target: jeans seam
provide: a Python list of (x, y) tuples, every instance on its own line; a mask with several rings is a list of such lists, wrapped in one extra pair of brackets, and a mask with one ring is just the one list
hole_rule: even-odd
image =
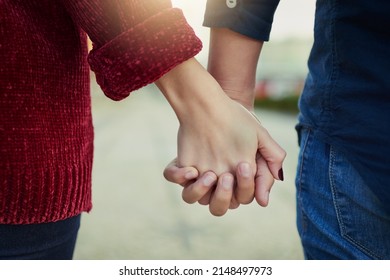
[(302, 145), (301, 163), (299, 167), (299, 178), (298, 182), (299, 182), (298, 188), (299, 194), (298, 196), (301, 207), (300, 208), (301, 213), (302, 233), (302, 237), (300, 238), (304, 239), (305, 231), (306, 233), (306, 229), (305, 223), (306, 225), (305, 218), (306, 216), (304, 212), (302, 198), (301, 194), (302, 192), (303, 171), (304, 167), (305, 160), (306, 150), (308, 146), (309, 139), (311, 132), (311, 130), (307, 129), (307, 134), (304, 140), (303, 147)]
[(334, 150), (332, 146), (330, 146), (330, 151), (329, 170), (331, 193), (332, 193), (333, 203), (335, 210), (339, 226), (340, 231), (340, 235), (351, 243), (358, 247), (358, 248), (366, 254), (374, 258), (381, 259), (381, 258), (374, 253), (359, 242), (358, 242), (347, 234), (345, 231), (345, 225), (343, 221), (340, 208), (338, 206), (337, 201), (338, 197), (336, 191), (336, 185), (334, 181), (334, 177), (333, 168), (334, 164), (335, 154)]
[(329, 159), (329, 177), (330, 185), (333, 201), (333, 205), (335, 209), (336, 215), (338, 221), (340, 232), (341, 235), (344, 236), (344, 224), (341, 218), (341, 215), (340, 210), (336, 202), (337, 200), (337, 195), (335, 189), (334, 176), (333, 171), (334, 157), (334, 153), (333, 148), (334, 147), (330, 146)]

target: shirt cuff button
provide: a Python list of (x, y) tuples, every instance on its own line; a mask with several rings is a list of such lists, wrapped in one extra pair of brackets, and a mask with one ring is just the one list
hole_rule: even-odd
[(237, 5), (237, 0), (226, 0), (226, 3), (227, 7), (231, 8), (235, 8)]

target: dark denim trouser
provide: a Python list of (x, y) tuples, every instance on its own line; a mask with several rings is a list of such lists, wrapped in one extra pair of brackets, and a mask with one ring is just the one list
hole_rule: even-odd
[(301, 147), (296, 179), (297, 195), (297, 224), (306, 259), (390, 259), (390, 213), (386, 212), (385, 208), (361, 178), (352, 165), (343, 155), (332, 147), (314, 138), (312, 132), (308, 129), (302, 129), (300, 137), (301, 141), (300, 146)]
[(72, 259), (80, 223), (80, 215), (61, 221), (49, 223), (25, 225), (0, 225), (0, 259), (19, 260), (67, 260)]

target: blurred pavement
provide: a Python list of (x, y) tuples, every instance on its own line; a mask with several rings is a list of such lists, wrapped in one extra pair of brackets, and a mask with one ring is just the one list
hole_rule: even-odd
[(124, 101), (114, 102), (104, 97), (96, 85), (92, 85), (93, 89), (93, 108), (95, 132), (95, 151), (93, 175), (93, 199), (94, 207), (91, 213), (83, 215), (82, 222), (74, 259), (268, 259), (302, 259), (303, 255), (295, 225), (295, 196), (294, 181), (298, 149), (294, 126), (297, 120), (293, 116), (270, 112), (256, 112), (263, 124), (288, 153), (284, 166), (285, 181), (274, 185), (271, 195), (270, 205), (265, 209), (253, 203), (229, 212), (224, 217), (215, 217), (210, 214), (207, 207), (198, 204), (188, 205), (181, 200), (181, 188), (166, 181), (161, 174), (165, 166), (176, 155), (176, 136), (178, 123), (172, 109), (154, 86), (149, 86), (135, 93)]

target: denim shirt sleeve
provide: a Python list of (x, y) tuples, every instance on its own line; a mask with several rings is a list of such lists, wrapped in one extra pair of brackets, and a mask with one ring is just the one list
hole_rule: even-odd
[(260, 41), (268, 41), (270, 36), (274, 13), (279, 3), (279, 0), (208, 0), (203, 25), (209, 27), (229, 28), (234, 31)]

